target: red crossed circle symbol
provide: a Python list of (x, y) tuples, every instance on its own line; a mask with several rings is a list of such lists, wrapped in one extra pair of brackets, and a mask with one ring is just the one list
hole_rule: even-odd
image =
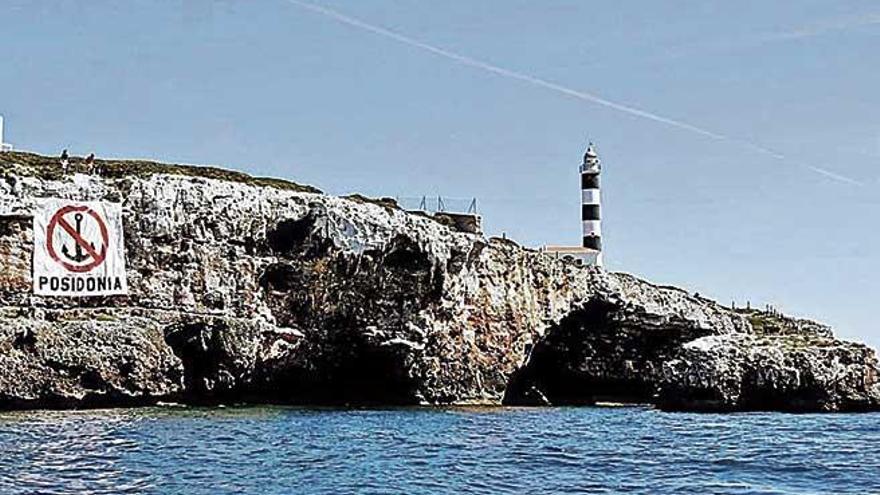
[[(86, 206), (67, 206), (58, 210), (50, 220), (47, 229), (47, 236), (46, 240), (47, 248), (50, 257), (69, 271), (81, 273), (90, 271), (101, 264), (106, 258), (108, 242), (108, 232), (104, 221), (95, 211)], [(75, 265), (67, 262), (58, 255), (53, 244), (54, 232), (58, 226), (72, 237), (76, 244), (84, 250), (92, 260), (88, 264), (82, 265)], [(96, 221), (100, 231), (102, 244), (98, 252), (65, 219), (64, 215), (75, 212), (81, 212), (90, 216)]]

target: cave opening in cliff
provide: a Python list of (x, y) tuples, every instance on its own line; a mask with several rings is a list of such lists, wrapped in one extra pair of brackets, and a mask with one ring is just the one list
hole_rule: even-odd
[(380, 349), (361, 349), (349, 359), (336, 364), (329, 372), (327, 385), (316, 398), (322, 403), (354, 405), (413, 405), (418, 403), (414, 381), (408, 378), (402, 367), (402, 360), (392, 352)]
[(315, 219), (313, 215), (309, 214), (299, 219), (287, 219), (280, 222), (271, 230), (267, 234), (267, 241), (270, 247), (274, 252), (287, 254), (295, 251), (306, 242), (315, 224)]
[(193, 396), (193, 402), (212, 402), (223, 399), (232, 392), (233, 384), (220, 377), (232, 377), (227, 365), (228, 355), (222, 343), (222, 334), (227, 331), (227, 326), (220, 321), (213, 324), (203, 322), (195, 322), (175, 325), (165, 330), (165, 340), (182, 363), (184, 389)]
[(655, 386), (660, 358), (669, 352), (676, 339), (673, 334), (662, 329), (644, 329), (625, 324), (619, 316), (622, 310), (614, 304), (602, 301), (591, 301), (563, 318), (558, 324), (551, 326), (532, 348), (525, 365), (512, 376), (505, 394), (504, 403), (512, 405), (591, 405), (599, 402), (648, 403), (654, 400)]
[(407, 236), (397, 235), (392, 241), (385, 257), (385, 265), (391, 268), (411, 272), (425, 272), (430, 271), (432, 264), (429, 254), (420, 247), (417, 242)]
[(368, 332), (349, 316), (337, 315), (308, 330), (300, 344), (291, 352), (260, 363), (251, 383), (249, 395), (258, 400), (282, 404), (343, 406), (415, 405), (419, 403), (418, 380), (411, 375), (412, 364), (406, 346), (390, 345), (384, 331)]
[(361, 331), (354, 331), (358, 324), (343, 317), (335, 318), (326, 328), (326, 339), (321, 346), (322, 354), (314, 363), (318, 376), (309, 398), (312, 402), (333, 405), (417, 405), (416, 382), (409, 374), (404, 350), (394, 346), (385, 345), (367, 336)]
[(301, 367), (297, 366), (280, 373), (275, 373), (263, 392), (264, 398), (280, 403), (311, 405), (346, 406), (415, 405), (419, 403), (416, 382), (406, 374), (402, 357), (389, 349), (359, 347), (346, 349), (324, 349), (324, 355)]

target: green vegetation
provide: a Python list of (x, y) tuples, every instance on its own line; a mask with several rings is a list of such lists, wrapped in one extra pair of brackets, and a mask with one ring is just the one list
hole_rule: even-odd
[(737, 308), (736, 312), (745, 316), (751, 325), (756, 335), (769, 339), (768, 343), (790, 349), (797, 349), (809, 347), (820, 347), (836, 345), (831, 336), (830, 328), (805, 320), (800, 320), (776, 313), (753, 309), (745, 309)]
[(735, 312), (745, 315), (748, 320), (757, 334), (766, 335), (795, 334), (804, 333), (798, 324), (798, 320), (783, 315), (778, 313), (773, 313), (765, 311), (752, 309), (736, 309)]
[[(215, 179), (286, 190), (321, 194), (320, 190), (311, 186), (298, 184), (284, 179), (253, 177), (245, 173), (207, 166), (179, 165), (140, 160), (109, 160), (97, 159), (94, 164), (101, 176), (106, 178), (143, 177), (158, 174), (166, 174)], [(0, 153), (0, 173), (9, 173), (14, 169), (20, 173), (25, 173), (46, 180), (57, 180), (62, 178), (62, 170), (58, 158), (23, 152)], [(86, 172), (85, 159), (81, 157), (70, 157), (70, 169), (75, 172)]]
[(765, 335), (761, 337), (760, 344), (765, 346), (777, 348), (790, 351), (797, 350), (813, 349), (823, 347), (836, 347), (840, 345), (840, 342), (833, 339), (809, 334), (804, 334), (789, 333), (785, 334)]
[(786, 325), (786, 319), (782, 317), (761, 311), (751, 310), (738, 310), (738, 312), (744, 313), (752, 326), (756, 333), (763, 334), (775, 334), (782, 333), (790, 325)]
[(112, 321), (118, 321), (119, 319), (118, 317), (112, 314), (101, 312), (103, 313), (98, 313), (93, 316), (92, 318), (97, 321), (105, 321), (103, 322)]
[(402, 210), (394, 198), (387, 197), (377, 198), (372, 198), (364, 196), (360, 194), (351, 194), (343, 197), (343, 198), (360, 203), (365, 203), (374, 204), (390, 210)]

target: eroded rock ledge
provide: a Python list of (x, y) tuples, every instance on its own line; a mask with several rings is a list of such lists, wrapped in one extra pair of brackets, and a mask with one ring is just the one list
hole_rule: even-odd
[[(823, 325), (757, 312), (737, 312), (679, 289), (653, 285), (632, 276), (579, 267), (502, 240), (457, 232), (430, 218), (401, 211), (389, 203), (324, 195), (312, 188), (223, 171), (140, 162), (103, 162), (101, 177), (61, 177), (52, 159), (26, 153), (0, 154), (0, 338), (0, 408), (123, 406), (172, 401), (191, 403), (256, 402), (307, 404), (495, 404), (542, 405), (587, 404), (609, 400), (651, 403), (668, 410), (728, 411), (762, 409), (793, 411), (863, 411), (880, 409), (880, 385), (875, 352), (861, 344), (839, 341)], [(123, 202), (130, 296), (69, 300), (36, 297), (30, 293), (31, 217), (37, 197), (52, 197)]]

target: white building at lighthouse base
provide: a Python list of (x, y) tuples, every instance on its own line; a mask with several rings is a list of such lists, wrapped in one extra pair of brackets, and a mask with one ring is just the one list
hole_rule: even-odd
[(585, 266), (603, 266), (602, 254), (601, 251), (583, 247), (569, 246), (561, 246), (545, 245), (540, 248), (540, 251), (557, 259), (569, 260)]

